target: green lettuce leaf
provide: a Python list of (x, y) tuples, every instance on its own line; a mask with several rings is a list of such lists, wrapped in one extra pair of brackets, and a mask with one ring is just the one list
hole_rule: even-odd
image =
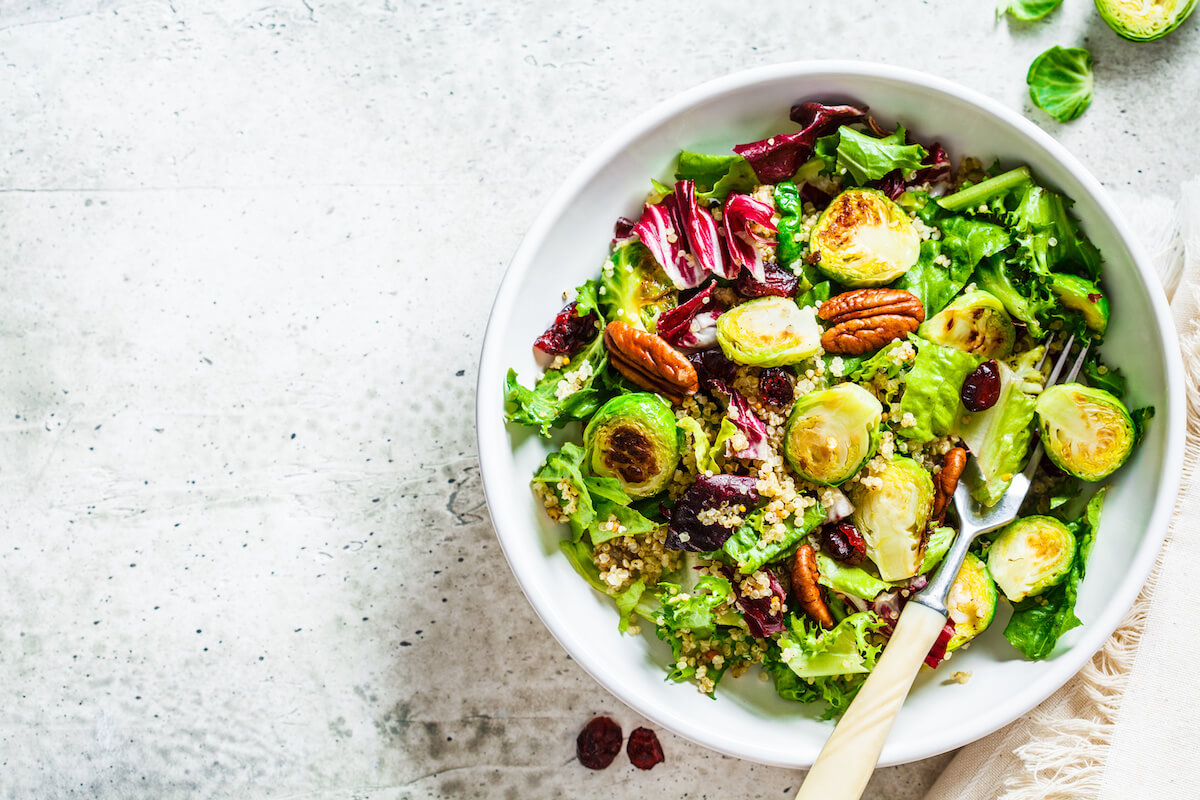
[(1004, 631), (1005, 638), (1028, 658), (1040, 660), (1049, 656), (1064, 633), (1082, 624), (1074, 612), (1079, 585), (1085, 575), (1086, 563), (1094, 543), (1106, 490), (1102, 487), (1088, 503), (1083, 517), (1068, 525), (1077, 538), (1077, 555), (1070, 572), (1064, 582), (1042, 594), (1014, 604), (1014, 613)]
[(824, 521), (826, 513), (818, 502), (806, 510), (798, 524), (794, 516), (788, 517), (783, 523), (787, 532), (782, 540), (769, 543), (762, 542), (765, 509), (761, 509), (748, 515), (741, 526), (723, 545), (722, 550), (735, 562), (740, 573), (749, 574), (769, 563), (790, 554), (810, 532)]
[(748, 193), (753, 191), (758, 182), (755, 174), (749, 163), (740, 155), (714, 155), (683, 151), (679, 155), (675, 178), (679, 180), (691, 180), (695, 182), (697, 199), (701, 201), (718, 200), (723, 201), (731, 192)]
[(1001, 390), (997, 402), (985, 411), (973, 413), (962, 411), (967, 422), (959, 422), (956, 431), (974, 455), (978, 474), (970, 470), (967, 478), (973, 499), (986, 506), (994, 505), (1008, 488), (1013, 475), (1021, 469), (1029, 450), (1036, 404), (1036, 390), (1040, 388), (1042, 376), (1033, 366), (1045, 350), (1039, 347), (1024, 354), (1013, 369), (1003, 362), (998, 362), (1001, 379)]
[(1047, 275), (1037, 275), (1028, 268), (1032, 261), (1025, 264), (1010, 260), (1008, 253), (994, 255), (984, 260), (978, 268), (975, 278), (979, 288), (992, 294), (1000, 300), (1011, 315), (1025, 324), (1031, 336), (1039, 340), (1046, 335), (1042, 320), (1059, 308), (1059, 304), (1052, 296), (1046, 282)]
[(639, 578), (623, 591), (613, 596), (614, 601), (619, 611), (619, 617), (618, 630), (622, 633), (626, 632), (637, 610), (638, 603), (645, 591), (645, 582), (644, 578)]
[(848, 172), (857, 184), (862, 185), (868, 181), (880, 179), (892, 171), (899, 170), (907, 177), (924, 166), (922, 161), (929, 153), (918, 144), (905, 145), (906, 133), (902, 125), (888, 137), (879, 138), (859, 132), (848, 126), (842, 126), (839, 130), (840, 138), (837, 145), (837, 170)]
[(1086, 360), (1082, 370), (1089, 386), (1107, 391), (1119, 399), (1124, 399), (1126, 381), (1120, 369), (1109, 367), (1103, 363), (1099, 354), (1093, 351)]
[(956, 535), (955, 529), (948, 527), (938, 527), (931, 530), (925, 547), (925, 552), (919, 574), (924, 574), (937, 567), (945, 556), (953, 542)]
[[(543, 464), (532, 478), (531, 483), (542, 483), (557, 497), (562, 508), (567, 514), (576, 542), (582, 535), (597, 520), (590, 492), (582, 474), (583, 464), (586, 455), (584, 449), (575, 443), (566, 442), (560, 451), (549, 454)], [(558, 485), (564, 481), (568, 486), (566, 491)]]
[[(807, 621), (793, 617), (790, 632), (780, 636), (780, 649), (772, 648), (764, 660), (764, 669), (773, 677), (776, 692), (786, 699), (804, 703), (822, 703), (826, 708), (821, 717), (828, 719), (842, 714), (853, 700), (865, 680), (867, 672), (874, 668), (882, 646), (873, 643), (871, 633), (882, 626), (876, 616), (868, 611), (846, 616), (833, 630), (824, 631)], [(806, 675), (802, 676), (782, 658), (784, 639), (787, 639), (789, 660)], [(839, 669), (848, 670), (840, 674), (815, 674)]]
[(1092, 56), (1089, 51), (1079, 48), (1066, 48), (1055, 46), (1039, 55), (1031, 64), (1026, 78), (1034, 104), (1044, 110), (1059, 122), (1067, 122), (1080, 116), (1091, 103), (1093, 96)]
[[(960, 397), (962, 382), (981, 362), (981, 357), (952, 347), (941, 345), (918, 338), (918, 353), (906, 378), (905, 390), (894, 418), (899, 423), (894, 429), (898, 435), (923, 443), (953, 432), (963, 410)], [(915, 420), (915, 424), (905, 425), (908, 413)]]
[(1016, 20), (1027, 22), (1039, 20), (1045, 17), (1059, 6), (1063, 0), (1006, 0), (999, 5), (996, 13), (998, 18), (1006, 13)]
[(1016, 231), (1019, 245), (1017, 256), (1024, 261), (1033, 273), (1046, 278), (1054, 271), (1080, 272), (1093, 280), (1099, 280), (1102, 263), (1100, 252), (1082, 233), (1078, 223), (1069, 210), (1072, 202), (1060, 194), (1030, 183), (1025, 189), (1017, 206), (1008, 214), (1008, 222)]
[(854, 596), (868, 601), (872, 600), (881, 593), (892, 590), (891, 584), (871, 574), (860, 567), (851, 566), (835, 560), (822, 552), (817, 552), (818, 583), (843, 594)]

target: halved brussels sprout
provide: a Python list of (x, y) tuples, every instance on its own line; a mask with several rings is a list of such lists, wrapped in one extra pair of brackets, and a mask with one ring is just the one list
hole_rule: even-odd
[(1005, 359), (1011, 354), (1016, 335), (1015, 328), (1007, 311), (1000, 300), (986, 291), (976, 290), (964, 294), (940, 312), (922, 324), (919, 330), (921, 336), (932, 341), (978, 355), (985, 359)]
[(717, 323), (717, 341), (725, 356), (738, 363), (768, 367), (797, 363), (820, 352), (820, 332), (812, 306), (801, 308), (791, 299), (769, 295), (734, 307), (721, 315)]
[(1017, 602), (1029, 596), (1036, 595), (1062, 582), (1070, 572), (1076, 553), (1076, 539), (1061, 521), (1049, 516), (1032, 516), (1016, 520), (1004, 528), (993, 542), (988, 552), (988, 568), (997, 585), (1010, 601)]
[(809, 243), (818, 269), (830, 278), (851, 288), (882, 286), (898, 278), (916, 264), (920, 251), (920, 236), (910, 219), (900, 207), (885, 195), (874, 189), (852, 188), (837, 195), (821, 215), (812, 230)]
[(1063, 305), (1081, 313), (1088, 327), (1102, 335), (1106, 330), (1110, 314), (1109, 303), (1106, 297), (1096, 284), (1083, 278), (1067, 274), (1052, 274), (1050, 284), (1051, 289)]
[(616, 478), (628, 495), (633, 498), (649, 497), (663, 490), (672, 477), (680, 459), (675, 417), (667, 404), (654, 393), (632, 393), (613, 398), (596, 411), (584, 432), (584, 444), (592, 470), (596, 475)]
[(879, 476), (883, 484), (875, 489), (858, 482), (852, 491), (851, 499), (856, 508), (851, 518), (856, 521), (866, 541), (868, 557), (875, 563), (882, 578), (889, 581), (903, 580), (918, 575), (923, 559), (923, 536), (931, 513), (934, 491), (929, 472), (910, 458), (899, 457), (893, 459)]
[(961, 569), (947, 596), (946, 603), (950, 621), (954, 623), (955, 633), (947, 645), (948, 652), (956, 649), (980, 634), (989, 626), (994, 617), (998, 600), (997, 588), (983, 561), (972, 553), (968, 553)]
[(1196, 0), (1096, 0), (1095, 4), (1102, 19), (1118, 34), (1133, 41), (1151, 41), (1162, 37), (1175, 30), (1196, 8)]
[(1131, 454), (1136, 435), (1134, 424), (1126, 407), (1109, 392), (1075, 383), (1068, 383), (1049, 387), (1038, 396), (1036, 407), (1042, 443), (1046, 454), (1054, 464), (1067, 473), (1086, 481), (1100, 481), (1121, 467)]
[(874, 453), (879, 439), (882, 405), (871, 393), (854, 383), (846, 382), (829, 389), (809, 393), (801, 397), (794, 406), (785, 428), (784, 453), (791, 468), (805, 480), (824, 485), (838, 485), (852, 477)]

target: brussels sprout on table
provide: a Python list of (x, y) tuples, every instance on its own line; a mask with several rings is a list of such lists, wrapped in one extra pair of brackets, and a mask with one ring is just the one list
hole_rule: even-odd
[(1100, 15), (1113, 31), (1125, 38), (1137, 42), (1152, 41), (1167, 35), (1180, 26), (1196, 8), (1197, 0), (1154, 0), (1150, 2), (1143, 0), (1096, 0), (1095, 5)]
[(867, 554), (877, 567), (881, 578), (890, 581), (902, 580), (917, 575), (922, 564), (924, 538), (932, 507), (934, 488), (929, 472), (912, 459), (897, 456), (876, 476), (881, 484), (873, 487), (863, 483), (856, 484), (850, 496), (856, 510), (852, 516), (867, 542)]
[(996, 586), (983, 561), (972, 553), (968, 553), (963, 565), (947, 597), (946, 603), (950, 620), (954, 626), (954, 634), (946, 646), (947, 651), (955, 650), (980, 634), (990, 625), (995, 615), (998, 599)]
[(656, 395), (648, 393), (632, 393), (616, 397), (606, 403), (595, 413), (584, 432), (584, 443), (592, 470), (597, 475), (615, 478), (630, 497), (637, 498), (649, 497), (663, 490), (673, 475), (680, 459), (676, 420), (668, 405)]
[(1016, 520), (1005, 527), (993, 542), (988, 552), (988, 569), (1005, 597), (1014, 602), (1039, 594), (1063, 581), (1070, 572), (1076, 553), (1076, 541), (1074, 536), (1062, 522), (1050, 516), (1032, 516)]
[(874, 189), (854, 188), (838, 194), (818, 219), (810, 235), (810, 246), (817, 269), (831, 279), (852, 288), (875, 287), (890, 283), (905, 273), (917, 263), (920, 253), (920, 236), (906, 213), (884, 194)]
[(871, 393), (854, 383), (846, 382), (832, 388), (807, 394), (797, 401), (788, 420), (784, 437), (784, 455), (789, 465), (804, 479), (823, 485), (839, 485), (855, 475), (874, 454), (879, 439), (882, 405)]
[(924, 323), (918, 331), (921, 336), (942, 345), (951, 346), (986, 359), (1005, 359), (1011, 354), (1016, 336), (1015, 328), (1009, 315), (1002, 302), (992, 294), (981, 290), (974, 290), (962, 295), (943, 310)]
[(1036, 406), (1042, 443), (1050, 460), (1062, 470), (1084, 481), (1099, 481), (1111, 474), (1123, 465), (1131, 453), (1136, 434), (1134, 423), (1126, 407), (1109, 392), (1075, 383), (1052, 386), (1039, 395)]
[(742, 364), (770, 367), (800, 362), (820, 352), (820, 332), (813, 309), (809, 307), (802, 308), (790, 299), (773, 296), (768, 296), (742, 304), (722, 314), (717, 323), (717, 341), (724, 354), (733, 361)]

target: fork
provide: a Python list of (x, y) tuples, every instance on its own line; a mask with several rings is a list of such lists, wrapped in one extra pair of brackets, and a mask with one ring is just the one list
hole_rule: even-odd
[[(1040, 440), (1023, 471), (1015, 477), (997, 504), (985, 508), (972, 501), (965, 482), (960, 481), (953, 496), (961, 523), (959, 533), (929, 584), (909, 599), (880, 659), (822, 749), (798, 793), (797, 800), (859, 800), (878, 760), (885, 740), (924, 659), (948, 621), (947, 597), (975, 537), (996, 529), (1015, 519), (1044, 452)], [(1083, 365), (1091, 342), (1085, 342), (1070, 368), (1063, 374), (1076, 337), (1069, 337), (1044, 385), (1074, 381)], [(1049, 356), (1049, 341), (1047, 351), (1036, 367), (1042, 369)]]

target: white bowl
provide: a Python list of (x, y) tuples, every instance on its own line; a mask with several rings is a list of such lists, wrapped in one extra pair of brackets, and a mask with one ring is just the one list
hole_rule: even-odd
[[(940, 78), (883, 65), (852, 62), (802, 62), (755, 69), (712, 81), (666, 101), (631, 123), (589, 157), (551, 199), (520, 246), (498, 290), (483, 348), (477, 399), (478, 447), (484, 486), (496, 532), (515, 575), (541, 619), (571, 656), (614, 695), (657, 724), (713, 749), (758, 762), (791, 767), (810, 766), (833, 727), (814, 708), (782, 700), (752, 673), (720, 684), (715, 702), (690, 685), (664, 682), (669, 651), (645, 624), (642, 636), (618, 635), (616, 608), (576, 574), (556, 546), (565, 529), (548, 521), (529, 491), (528, 480), (546, 454), (579, 433), (576, 425), (548, 442), (503, 421), (503, 378), (512, 365), (527, 384), (538, 375), (530, 346), (562, 304), (562, 293), (595, 276), (606, 256), (616, 217), (637, 215), (651, 177), (670, 182), (675, 157), (681, 149), (727, 154), (733, 145), (796, 129), (787, 116), (797, 99), (849, 99), (865, 102), (883, 122), (901, 121), (919, 141), (941, 141), (955, 159), (968, 154), (1009, 166), (1028, 164), (1042, 181), (1076, 200), (1075, 211), (1106, 260), (1105, 282), (1115, 310), (1103, 353), (1127, 374), (1131, 407), (1153, 404), (1158, 411), (1133, 459), (1115, 476), (1076, 609), (1085, 625), (1067, 634), (1050, 659), (1028, 662), (1001, 637), (1008, 613), (1005, 603), (990, 629), (944, 668), (920, 675), (884, 747), (880, 765), (899, 764), (945, 752), (982, 737), (1025, 713), (1073, 676), (1104, 642), (1130, 608), (1159, 551), (1180, 478), (1185, 430), (1182, 367), (1172, 319), (1151, 265), (1097, 180), (1056, 141), (1013, 111), (980, 94)], [(972, 673), (966, 685), (946, 681), (958, 669)]]

